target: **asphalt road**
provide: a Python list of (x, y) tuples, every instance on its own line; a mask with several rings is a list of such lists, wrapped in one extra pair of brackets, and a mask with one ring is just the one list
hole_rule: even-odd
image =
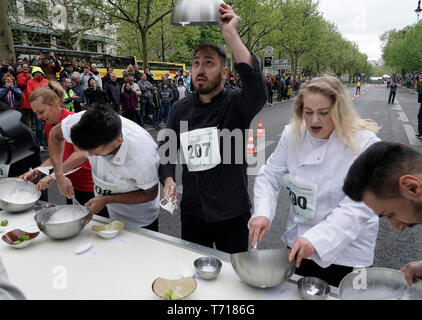
[[(385, 86), (376, 86), (364, 85), (360, 95), (354, 101), (356, 109), (362, 118), (375, 120), (382, 127), (378, 135), (382, 140), (400, 142), (410, 146), (422, 153), (422, 141), (414, 137), (417, 130), (417, 115), (419, 107), (416, 94), (405, 88), (400, 87), (394, 104), (387, 104), (388, 96), (388, 91)], [(398, 269), (408, 262), (422, 259), (422, 226), (417, 226), (411, 229), (407, 229), (400, 233), (394, 230), (385, 220), (381, 219), (375, 254), (374, 266), (394, 268)], [(265, 131), (265, 148), (256, 146), (261, 150), (265, 150), (265, 160), (269, 157), (276, 147), (284, 126), (289, 123), (294, 102), (294, 100), (279, 102), (275, 101), (273, 106), (267, 106), (256, 116), (251, 125), (255, 133), (258, 126), (258, 121), (261, 120)], [(274, 248), (282, 245), (280, 238), (286, 226), (289, 203), (286, 193), (281, 192), (278, 199), (277, 215), (273, 222), (269, 231), (260, 244), (258, 248)], [(178, 208), (172, 215), (160, 208), (159, 219), (159, 231), (168, 235), (180, 238), (180, 212)], [(55, 184), (49, 190), (49, 201), (60, 204), (64, 204), (66, 199), (58, 194)], [(178, 184), (179, 200), (183, 195), (183, 189), (181, 185), (181, 170), (178, 166), (176, 178)], [(253, 202), (253, 188), (255, 175), (249, 175), (249, 193)], [(152, 128), (146, 128), (156, 140), (157, 131)], [(355, 90), (350, 87), (349, 91), (352, 96)], [(49, 156), (46, 151), (44, 157)], [(235, 190), (232, 197), (236, 197)]]

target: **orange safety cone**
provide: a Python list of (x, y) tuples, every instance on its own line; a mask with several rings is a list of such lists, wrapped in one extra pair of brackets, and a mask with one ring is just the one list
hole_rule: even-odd
[(251, 154), (255, 154), (256, 152), (255, 148), (254, 147), (253, 132), (254, 131), (250, 129), (249, 132), (249, 137), (247, 147), (246, 153)]
[(256, 137), (264, 137), (264, 131), (262, 126), (262, 122), (263, 121), (259, 120), (259, 125), (257, 131)]

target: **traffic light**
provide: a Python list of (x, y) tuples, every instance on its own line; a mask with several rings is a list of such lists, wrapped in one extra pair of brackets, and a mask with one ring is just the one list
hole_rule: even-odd
[(264, 60), (264, 67), (268, 68), (272, 66), (272, 57), (265, 57)]

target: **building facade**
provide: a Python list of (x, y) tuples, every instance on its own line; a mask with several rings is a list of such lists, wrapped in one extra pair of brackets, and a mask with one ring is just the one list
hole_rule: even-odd
[(101, 21), (100, 14), (92, 11), (82, 5), (80, 0), (65, 0), (57, 1), (57, 5), (54, 8), (51, 1), (43, 0), (8, 0), (10, 5), (10, 14), (9, 14), (15, 45), (31, 46), (53, 48), (57, 48), (104, 53), (116, 54), (116, 39), (115, 35), (116, 29), (110, 20), (106, 21)]

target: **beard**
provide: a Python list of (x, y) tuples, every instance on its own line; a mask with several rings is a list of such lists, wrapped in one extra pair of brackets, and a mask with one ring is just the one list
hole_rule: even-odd
[[(415, 218), (419, 221), (420, 224), (422, 224), (422, 203), (411, 200), (409, 200), (409, 202), (412, 207), (414, 211)], [(412, 227), (416, 225), (417, 224), (413, 224), (408, 227)]]
[(220, 77), (216, 77), (212, 79), (208, 79), (207, 77), (208, 83), (199, 85), (195, 82), (197, 81), (193, 79), (193, 85), (196, 92), (201, 95), (209, 94), (210, 93), (221, 86), (221, 83), (222, 81)]

